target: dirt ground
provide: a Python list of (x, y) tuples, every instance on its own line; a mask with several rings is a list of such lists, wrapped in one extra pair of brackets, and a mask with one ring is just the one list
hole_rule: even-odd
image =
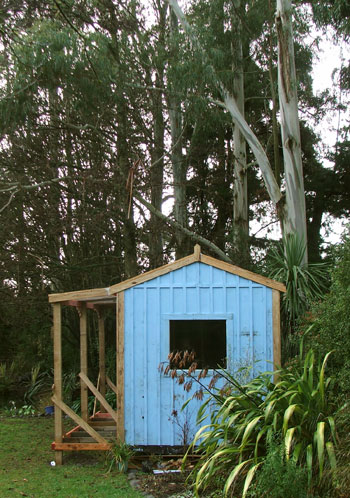
[(189, 497), (193, 496), (188, 485), (186, 483), (187, 474), (181, 473), (171, 473), (162, 475), (146, 474), (138, 475), (137, 478), (139, 482), (139, 488), (145, 495), (150, 494), (157, 498), (162, 498), (174, 496)]
[[(182, 458), (177, 458), (152, 461), (152, 458), (144, 461), (134, 462), (137, 464), (130, 466), (135, 468), (131, 471), (138, 483), (138, 488), (146, 495), (150, 494), (157, 498), (162, 498), (174, 496), (188, 497), (192, 497), (190, 484), (186, 482), (188, 475), (193, 467), (193, 463), (189, 462), (185, 471), (181, 471), (182, 462)], [(162, 473), (154, 474), (154, 470)]]

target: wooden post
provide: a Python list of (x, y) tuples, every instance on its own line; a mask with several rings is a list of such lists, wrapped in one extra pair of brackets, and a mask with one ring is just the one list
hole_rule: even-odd
[(196, 260), (196, 261), (200, 261), (201, 259), (201, 248), (199, 244), (196, 244), (194, 247), (194, 256)]
[(117, 329), (116, 332), (116, 375), (117, 397), (117, 425), (116, 435), (118, 443), (124, 442), (125, 437), (124, 428), (124, 292), (122, 291), (117, 295), (116, 318)]
[[(81, 303), (79, 310), (78, 308), (80, 319), (80, 370), (83, 374), (88, 375), (88, 365), (87, 342), (87, 311), (85, 303)], [(86, 385), (82, 381), (80, 382), (81, 388), (81, 416), (84, 421), (88, 421), (88, 389)]]
[[(61, 320), (61, 303), (55, 303), (53, 306), (53, 330), (54, 352), (54, 378), (53, 395), (62, 402), (62, 342), (61, 337), (62, 333)], [(62, 443), (63, 432), (62, 415), (62, 410), (55, 404), (55, 443)], [(57, 465), (62, 465), (63, 459), (63, 451), (55, 451), (55, 460)]]
[[(96, 309), (98, 317), (99, 346), (99, 368), (100, 382), (100, 386), (99, 390), (102, 396), (105, 398), (106, 392), (106, 378), (105, 355), (105, 331), (104, 314), (102, 308)], [(105, 411), (101, 405), (101, 411)]]
[(280, 291), (273, 289), (272, 292), (272, 306), (273, 328), (273, 358), (274, 368), (277, 369), (281, 367), (281, 344), (280, 321)]

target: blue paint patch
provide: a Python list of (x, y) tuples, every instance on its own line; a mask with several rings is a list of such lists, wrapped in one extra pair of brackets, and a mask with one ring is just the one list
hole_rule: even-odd
[(254, 368), (255, 375), (259, 370), (271, 369), (273, 346), (272, 319), (272, 290), (263, 286), (202, 263), (197, 262), (151, 280), (146, 285), (141, 284), (125, 291), (125, 371), (124, 375), (125, 401), (125, 427), (127, 444), (164, 445), (181, 444), (184, 436), (182, 426), (186, 420), (192, 435), (196, 430), (196, 415), (201, 402), (197, 400), (191, 400), (185, 413), (181, 412), (182, 405), (195, 390), (195, 385), (188, 394), (176, 382), (160, 373), (157, 368), (161, 362), (166, 362), (170, 346), (169, 334), (170, 320), (226, 320), (226, 341), (227, 365), (233, 372), (242, 366), (251, 364), (254, 359), (259, 361)]

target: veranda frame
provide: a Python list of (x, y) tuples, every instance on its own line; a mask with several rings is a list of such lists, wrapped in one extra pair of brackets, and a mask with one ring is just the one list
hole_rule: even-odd
[[(285, 292), (285, 286), (280, 283), (238, 267), (201, 254), (200, 246), (196, 244), (193, 254), (169, 264), (106, 288), (93, 289), (49, 295), (49, 301), (53, 307), (54, 376), (53, 399), (55, 406), (55, 441), (52, 446), (55, 451), (55, 458), (58, 465), (62, 464), (63, 451), (78, 450), (108, 450), (112, 444), (93, 428), (97, 426), (89, 421), (88, 406), (88, 390), (92, 391), (109, 417), (112, 423), (116, 423), (116, 439), (120, 442), (124, 441), (124, 315), (125, 311), (124, 300), (124, 290), (196, 262), (201, 262), (227, 272), (266, 286), (272, 289), (273, 352), (273, 360), (276, 367), (281, 365), (280, 312), (280, 292)], [(62, 306), (73, 306), (77, 309), (80, 319), (80, 372), (81, 394), (81, 417), (77, 416), (62, 400)], [(95, 310), (98, 315), (99, 359), (99, 373), (100, 383), (98, 391), (88, 378), (87, 349), (87, 310)], [(104, 307), (112, 305), (116, 308), (116, 384), (106, 377), (105, 364), (105, 342)], [(69, 416), (96, 441), (75, 443), (63, 441), (63, 411)], [(116, 392), (117, 401), (116, 412), (111, 408), (105, 399), (106, 383)]]

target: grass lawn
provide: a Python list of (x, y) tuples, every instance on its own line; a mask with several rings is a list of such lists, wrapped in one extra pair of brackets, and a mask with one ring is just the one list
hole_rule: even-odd
[(125, 475), (114, 472), (106, 475), (105, 455), (92, 452), (83, 452), (72, 454), (68, 452), (64, 452), (64, 465), (60, 467), (51, 467), (50, 463), (54, 458), (54, 452), (50, 449), (50, 445), (53, 440), (53, 418), (9, 418), (0, 414), (0, 498), (27, 496), (32, 497), (59, 497), (80, 498), (101, 497), (140, 498), (141, 494), (131, 488)]

